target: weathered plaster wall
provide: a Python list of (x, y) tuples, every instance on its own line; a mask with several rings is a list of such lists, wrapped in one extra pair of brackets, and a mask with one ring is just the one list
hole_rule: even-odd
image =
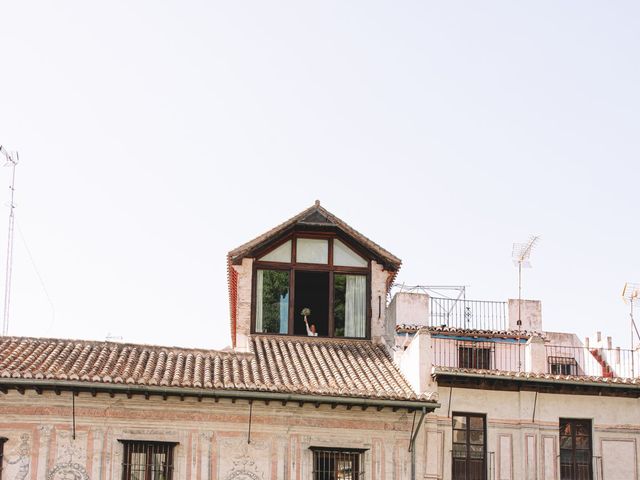
[[(542, 331), (542, 320), (541, 301), (537, 300), (523, 300), (520, 301), (520, 318), (522, 322), (520, 329), (528, 331)], [(518, 299), (509, 299), (508, 302), (509, 321), (508, 328), (511, 330), (517, 330), (520, 328), (517, 324), (518, 318)]]
[(390, 346), (394, 344), (395, 338), (395, 321), (386, 322), (386, 290), (387, 282), (391, 273), (383, 269), (383, 266), (371, 260), (371, 337), (374, 342), (378, 343), (384, 340)]
[(452, 414), (457, 412), (486, 414), (487, 423), (487, 450), (489, 455), (491, 479), (510, 480), (559, 479), (559, 418), (584, 418), (592, 420), (593, 428), (592, 437), (593, 455), (598, 458), (594, 461), (594, 478), (608, 480), (637, 479), (640, 468), (638, 461), (638, 445), (640, 441), (640, 406), (639, 399), (586, 395), (546, 394), (527, 391), (514, 392), (460, 388), (439, 387), (438, 391), (441, 408), (428, 415), (424, 433), (426, 449), (423, 453), (424, 479), (451, 479)]
[(238, 274), (238, 296), (236, 318), (236, 346), (239, 351), (248, 351), (249, 347), (248, 337), (251, 330), (251, 311), (252, 291), (253, 259), (249, 258), (244, 258), (241, 265), (232, 266)]
[(251, 426), (251, 444), (247, 443), (249, 420), (249, 405), (247, 401), (185, 399), (133, 396), (116, 395), (113, 399), (107, 394), (98, 393), (96, 398), (85, 392), (76, 397), (76, 440), (72, 439), (71, 395), (68, 391), (58, 395), (46, 392), (41, 395), (29, 390), (23, 395), (11, 390), (0, 398), (0, 436), (6, 437), (3, 480), (120, 480), (123, 448), (119, 440), (148, 440), (176, 442), (174, 480), (240, 479), (265, 480), (312, 479), (312, 453), (309, 446), (364, 448), (364, 480), (407, 480), (410, 473), (410, 457), (407, 451), (412, 415), (398, 411), (339, 407), (290, 404), (254, 402)]

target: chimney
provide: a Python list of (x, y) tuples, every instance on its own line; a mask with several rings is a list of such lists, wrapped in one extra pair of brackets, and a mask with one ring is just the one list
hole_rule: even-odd
[[(541, 302), (538, 300), (520, 300), (520, 313), (518, 310), (518, 299), (508, 299), (509, 319), (509, 330), (536, 331), (542, 331), (542, 325)], [(521, 324), (517, 325), (520, 317)]]
[(405, 324), (406, 325), (427, 326), (429, 319), (429, 295), (421, 293), (398, 292), (394, 296), (387, 308), (386, 317), (389, 325), (393, 326)]

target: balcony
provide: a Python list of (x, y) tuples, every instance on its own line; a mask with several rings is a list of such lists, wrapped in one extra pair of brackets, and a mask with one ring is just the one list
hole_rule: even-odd
[(428, 326), (434, 327), (443, 326), (464, 329), (487, 330), (508, 330), (508, 303), (497, 301), (483, 301), (437, 297), (429, 296)]
[(430, 339), (433, 366), (442, 370), (466, 370), (481, 371), (509, 375), (523, 373), (534, 374), (541, 377), (555, 378), (592, 377), (604, 382), (627, 382), (640, 377), (640, 352), (621, 348), (591, 348), (579, 346), (550, 345), (544, 343), (541, 337), (530, 338), (477, 338), (432, 334)]

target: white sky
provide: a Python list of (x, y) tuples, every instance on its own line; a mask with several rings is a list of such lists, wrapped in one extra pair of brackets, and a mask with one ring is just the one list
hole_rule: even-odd
[[(537, 232), (543, 238), (525, 275), (525, 297), (542, 299), (544, 329), (576, 331), (581, 337), (602, 330), (625, 348), (630, 344), (628, 314), (619, 294), (625, 281), (640, 281), (638, 190), (640, 179), (640, 3), (629, 1), (474, 1), (406, 2), (3, 2), (0, 8), (0, 144), (20, 152), (17, 180), (17, 230), (10, 334), (95, 339), (122, 335), (124, 341), (219, 348), (229, 344), (225, 253), (321, 199), (325, 207), (404, 260), (399, 280), (411, 284), (468, 284), (468, 299), (502, 300), (516, 295), (516, 271), (511, 262), (511, 244)], [(3, 265), (7, 210), (0, 217), (0, 258)], [(21, 237), (25, 239), (54, 306), (50, 305)], [(0, 170), (0, 187), (9, 183), (9, 168)], [(0, 202), (8, 198), (8, 190), (0, 189)]]

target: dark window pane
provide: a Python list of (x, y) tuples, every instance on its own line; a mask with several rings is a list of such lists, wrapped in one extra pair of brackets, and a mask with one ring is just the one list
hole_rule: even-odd
[(466, 443), (467, 435), (466, 437), (467, 432), (464, 430), (454, 430), (453, 433), (453, 442), (456, 443)]
[(475, 459), (480, 459), (484, 458), (484, 446), (482, 445), (471, 445), (470, 448), (469, 454), (470, 458)]
[(467, 417), (465, 416), (453, 416), (453, 428), (456, 429), (466, 429), (467, 421)]
[(484, 432), (482, 431), (471, 431), (470, 434), (470, 443), (478, 445), (476, 444), (484, 445)]
[(472, 416), (470, 416), (470, 428), (473, 430), (484, 430), (484, 417)]

